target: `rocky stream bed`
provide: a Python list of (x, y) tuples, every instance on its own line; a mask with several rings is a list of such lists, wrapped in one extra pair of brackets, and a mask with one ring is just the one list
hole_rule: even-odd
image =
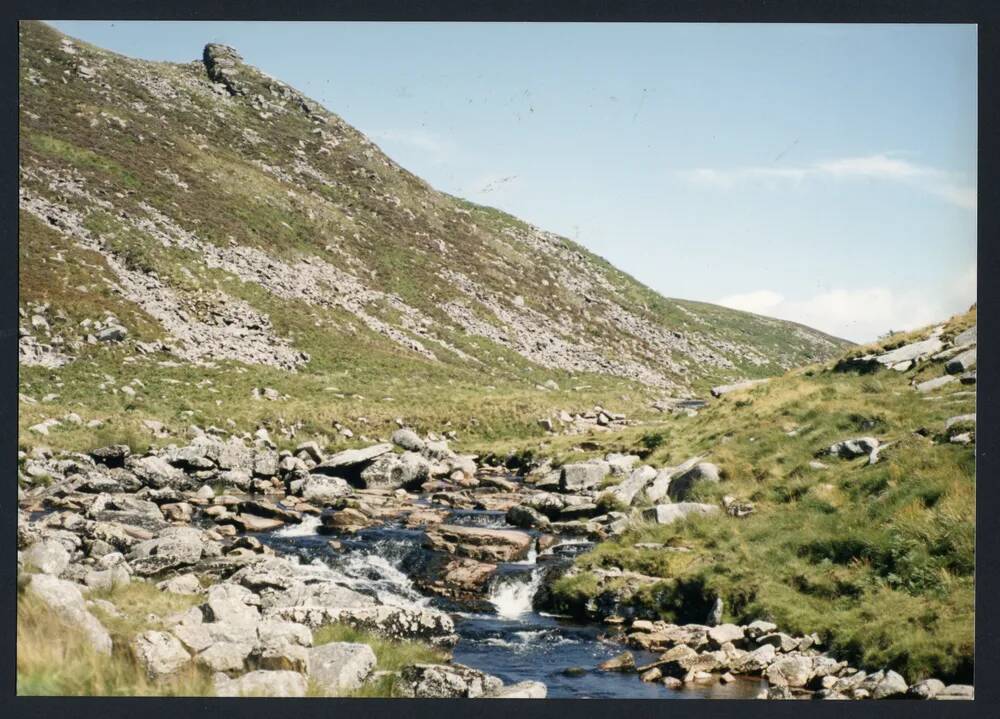
[[(653, 469), (634, 456), (616, 455), (554, 469), (545, 462), (513, 470), (454, 453), (443, 439), (400, 428), (387, 443), (326, 455), (312, 442), (278, 453), (264, 429), (244, 438), (193, 428), (191, 442), (136, 456), (124, 445), (61, 456), (42, 450), (21, 458), (18, 528), (20, 582), (46, 605), (86, 631), (96, 649), (110, 653), (113, 641), (91, 610), (115, 611), (105, 600), (87, 598), (88, 592), (136, 581), (155, 582), (162, 591), (199, 595), (200, 604), (175, 616), (157, 618), (163, 628), (141, 632), (129, 642), (129, 649), (152, 678), (167, 677), (193, 662), (213, 672), (216, 694), (303, 695), (309, 680), (330, 696), (356, 689), (379, 675), (369, 646), (342, 642), (313, 646), (313, 631), (336, 621), (394, 639), (415, 639), (450, 650), (449, 663), (404, 666), (396, 684), (398, 695), (423, 697), (870, 698), (969, 698), (973, 688), (927, 680), (910, 687), (895, 671), (866, 672), (824, 653), (818, 636), (793, 637), (766, 620), (743, 626), (723, 623), (719, 602), (703, 624), (676, 625), (651, 620), (614, 605), (600, 609), (598, 621), (583, 623), (545, 611), (549, 583), (571, 570), (573, 557), (640, 520), (669, 523), (697, 511), (731, 522), (754, 507), (731, 500), (718, 507), (686, 501), (686, 492), (698, 481), (717, 481), (717, 468), (696, 458), (677, 467)], [(608, 490), (598, 486), (611, 474), (621, 480)], [(640, 497), (653, 503), (648, 509), (629, 508)]]

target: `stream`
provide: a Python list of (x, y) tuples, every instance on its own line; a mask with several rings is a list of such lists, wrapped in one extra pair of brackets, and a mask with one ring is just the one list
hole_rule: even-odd
[[(489, 587), (482, 611), (473, 612), (441, 597), (424, 595), (412, 582), (434, 554), (422, 546), (423, 531), (390, 524), (337, 536), (339, 551), (330, 547), (332, 536), (318, 533), (319, 518), (305, 517), (303, 523), (256, 536), (280, 553), (298, 556), (302, 564), (318, 564), (357, 591), (376, 597), (383, 603), (404, 606), (430, 606), (451, 612), (459, 640), (453, 651), (454, 661), (500, 677), (506, 684), (533, 679), (547, 684), (549, 698), (628, 698), (685, 699), (708, 698), (753, 699), (763, 685), (762, 680), (738, 677), (734, 683), (689, 684), (677, 691), (658, 683), (641, 682), (636, 674), (599, 671), (596, 666), (624, 651), (623, 644), (600, 639), (607, 628), (598, 624), (584, 624), (536, 611), (532, 604), (544, 576), (535, 550), (524, 561), (501, 564)], [(479, 510), (454, 510), (447, 522), (489, 528), (513, 528), (504, 521), (504, 513)], [(568, 540), (545, 551), (570, 557), (592, 545), (578, 540)], [(638, 665), (655, 660), (657, 655), (639, 650), (631, 650)]]

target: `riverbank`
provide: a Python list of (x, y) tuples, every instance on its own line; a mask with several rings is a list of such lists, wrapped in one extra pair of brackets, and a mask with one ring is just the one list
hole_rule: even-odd
[[(89, 455), (25, 458), (25, 474), (49, 477), (20, 495), (19, 538), (26, 596), (86, 629), (95, 652), (129, 658), (151, 679), (174, 679), (161, 685), (181, 692), (325, 695), (389, 693), (404, 696), (546, 696), (552, 684), (569, 696), (798, 696), (807, 691), (832, 698), (897, 695), (911, 690), (895, 673), (865, 674), (794, 638), (732, 625), (674, 627), (606, 614), (598, 624), (572, 625), (538, 613), (574, 568), (574, 558), (649, 522), (601, 500), (603, 492), (639, 484), (646, 494), (660, 475), (626, 454), (548, 470), (543, 462), (521, 476), (452, 452), (444, 442), (401, 430), (388, 443), (326, 456), (315, 445), (280, 454), (261, 436), (249, 444), (204, 433), (187, 445), (136, 457), (125, 447), (100, 448)], [(335, 642), (339, 654), (328, 662), (315, 638), (333, 626), (449, 652), (452, 662), (383, 668), (357, 643)], [(126, 622), (111, 641), (116, 593), (137, 586), (155, 588), (188, 604)], [(635, 653), (615, 660), (623, 649), (626, 642)], [(943, 695), (968, 693), (954, 686)], [(946, 689), (932, 682), (929, 694)], [(337, 671), (317, 670), (332, 662)]]

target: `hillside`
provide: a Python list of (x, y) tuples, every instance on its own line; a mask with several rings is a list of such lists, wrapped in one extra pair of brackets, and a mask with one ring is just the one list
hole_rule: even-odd
[[(854, 350), (835, 363), (799, 369), (754, 388), (726, 395), (692, 417), (678, 415), (655, 428), (632, 428), (606, 438), (588, 455), (564, 445), (558, 461), (573, 462), (607, 452), (640, 451), (664, 490), (654, 502), (640, 491), (631, 503), (648, 519), (580, 557), (571, 571), (555, 583), (549, 600), (556, 609), (584, 616), (639, 616), (679, 622), (701, 622), (720, 598), (727, 620), (746, 623), (764, 618), (793, 633), (815, 633), (822, 645), (858, 667), (891, 667), (912, 683), (932, 676), (972, 683), (974, 655), (976, 360), (976, 308), (938, 326), (891, 337), (879, 343)], [(706, 509), (679, 521), (667, 512), (648, 509), (657, 502)], [(604, 483), (618, 497), (618, 478)]]
[[(655, 399), (701, 396), (715, 383), (769, 376), (835, 355), (849, 344), (802, 326), (700, 303), (662, 297), (580, 246), (502, 213), (436, 191), (387, 157), (357, 130), (297, 91), (245, 64), (233, 49), (209, 44), (202, 59), (181, 65), (133, 60), (68, 38), (41, 23), (20, 25), (20, 433), (24, 447), (40, 442), (77, 449), (120, 440), (135, 445), (181, 436), (190, 423), (251, 432), (265, 424), (283, 441), (311, 436), (331, 444), (386, 434), (398, 418), (420, 427), (457, 431), (459, 441), (545, 435), (537, 420), (561, 410), (574, 415), (598, 405), (630, 417), (652, 417)], [(26, 431), (48, 420), (47, 432)]]

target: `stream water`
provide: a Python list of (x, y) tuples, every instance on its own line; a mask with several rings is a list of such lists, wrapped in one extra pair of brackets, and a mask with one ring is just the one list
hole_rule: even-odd
[[(542, 581), (543, 572), (534, 551), (526, 560), (501, 565), (489, 586), (487, 601), (480, 612), (465, 611), (443, 599), (424, 595), (414, 585), (413, 579), (431, 559), (431, 553), (422, 547), (423, 531), (388, 525), (338, 537), (340, 549), (330, 548), (330, 536), (318, 534), (319, 520), (308, 516), (303, 523), (257, 537), (284, 554), (297, 555), (303, 563), (315, 564), (318, 571), (331, 572), (358, 592), (374, 596), (386, 604), (434, 606), (451, 612), (460, 639), (453, 651), (454, 661), (493, 674), (510, 683), (531, 679), (546, 683), (549, 697), (578, 698), (728, 698), (739, 699), (754, 698), (762, 685), (760, 681), (740, 678), (730, 684), (689, 685), (675, 692), (658, 683), (642, 683), (634, 673), (602, 672), (596, 666), (623, 651), (623, 645), (600, 638), (606, 627), (593, 624), (582, 624), (536, 611), (532, 603)], [(453, 512), (448, 523), (507, 529), (503, 512), (467, 510)], [(576, 540), (545, 551), (571, 555), (589, 546)], [(632, 650), (638, 664), (655, 660), (655, 654)]]

